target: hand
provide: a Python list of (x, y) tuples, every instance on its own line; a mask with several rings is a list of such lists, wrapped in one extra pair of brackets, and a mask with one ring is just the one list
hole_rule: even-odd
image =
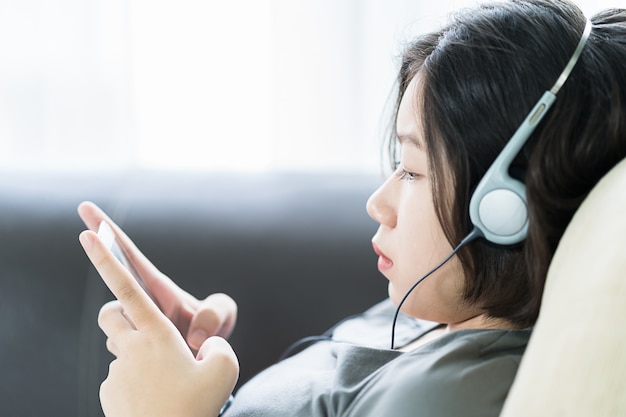
[(120, 228), (98, 207), (94, 203), (84, 202), (78, 206), (78, 213), (88, 228), (96, 231), (102, 220), (106, 220), (114, 230), (118, 239), (123, 246), (131, 261), (135, 266), (162, 311), (174, 324), (186, 339), (188, 344), (195, 352), (207, 338), (216, 335), (227, 339), (232, 332), (236, 321), (237, 311), (236, 303), (225, 294), (212, 294), (203, 300), (199, 300), (180, 288), (171, 280), (157, 269), (139, 250)]
[(98, 320), (100, 326), (108, 338), (107, 347), (117, 358), (110, 364), (108, 376), (101, 386), (100, 395), (103, 410), (106, 416), (125, 417), (148, 416), (154, 417), (177, 416), (197, 417), (216, 416), (236, 384), (239, 369), (236, 357), (229, 344), (221, 337), (210, 337), (200, 347), (195, 358), (177, 328), (159, 309), (128, 271), (119, 264), (93, 231), (84, 231), (80, 236), (80, 241), (89, 258), (117, 299), (102, 307)]

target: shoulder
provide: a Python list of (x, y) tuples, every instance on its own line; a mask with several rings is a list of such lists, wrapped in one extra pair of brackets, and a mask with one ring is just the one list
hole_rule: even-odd
[(388, 415), (392, 411), (394, 416), (413, 416), (418, 410), (420, 415), (427, 415), (433, 417), (456, 416), (498, 416), (516, 373), (530, 334), (530, 331), (499, 331), (460, 331), (454, 332), (402, 356), (391, 362), (372, 380), (369, 389), (363, 392), (362, 402), (370, 412), (366, 415)]
[[(332, 329), (333, 339), (335, 340), (373, 348), (384, 349), (389, 347), (391, 339), (391, 326), (396, 310), (390, 299), (387, 298), (359, 314), (341, 322)], [(400, 313), (397, 319), (396, 328), (396, 345), (404, 345), (434, 327), (437, 323), (413, 318)]]

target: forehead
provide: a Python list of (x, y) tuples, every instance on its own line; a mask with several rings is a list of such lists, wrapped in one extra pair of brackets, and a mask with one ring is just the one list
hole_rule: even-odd
[(398, 139), (401, 144), (411, 143), (420, 148), (424, 148), (424, 143), (422, 139), (422, 132), (421, 113), (419, 109), (418, 103), (420, 80), (419, 72), (410, 82), (406, 90), (403, 95), (398, 111), (396, 123), (396, 128)]

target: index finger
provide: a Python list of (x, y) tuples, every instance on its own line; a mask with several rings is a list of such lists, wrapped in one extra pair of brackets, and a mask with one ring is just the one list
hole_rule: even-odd
[[(97, 231), (101, 222), (104, 221), (113, 229), (117, 238), (122, 244), (133, 262), (135, 262), (137, 257), (142, 254), (129, 237), (125, 233), (102, 209), (92, 202), (88, 201), (84, 201), (79, 204), (77, 211), (80, 217), (90, 230)], [(147, 259), (144, 260), (149, 262)]]
[(90, 260), (107, 286), (121, 303), (124, 309), (138, 329), (155, 322), (160, 321), (162, 314), (156, 305), (138, 283), (128, 270), (126, 270), (114, 256), (111, 251), (106, 248), (95, 232), (88, 230), (82, 232), (79, 237), (82, 246)]
[(84, 201), (78, 205), (78, 211), (79, 215), (87, 227), (91, 230), (96, 231), (103, 220), (113, 229), (117, 239), (119, 241), (131, 263), (137, 270), (139, 274), (149, 287), (153, 287), (154, 277), (162, 275), (158, 269), (143, 254), (126, 234), (105, 212), (92, 202), (88, 201)]

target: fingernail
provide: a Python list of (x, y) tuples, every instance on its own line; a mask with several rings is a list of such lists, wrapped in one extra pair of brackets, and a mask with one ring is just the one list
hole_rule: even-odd
[(188, 341), (189, 345), (196, 349), (198, 349), (202, 344), (209, 336), (209, 334), (203, 330), (199, 329), (191, 333), (191, 334)]

